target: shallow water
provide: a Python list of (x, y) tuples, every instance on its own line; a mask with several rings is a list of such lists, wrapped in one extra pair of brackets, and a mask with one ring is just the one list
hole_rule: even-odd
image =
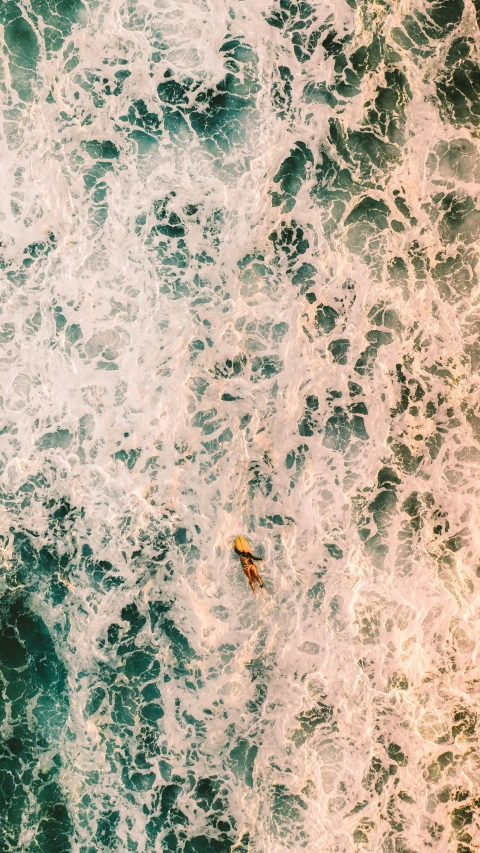
[[(7, 0), (0, 9), (4, 46), (0, 74), (3, 120), (1, 135), (1, 463), (0, 831), (4, 853), (124, 853), (277, 853), (307, 849), (313, 853), (475, 851), (479, 845), (478, 652), (480, 541), (477, 522), (480, 460), (478, 239), (480, 235), (480, 78), (477, 0), (145, 0)], [(241, 532), (264, 561), (258, 565), (266, 588), (254, 598), (231, 546)]]

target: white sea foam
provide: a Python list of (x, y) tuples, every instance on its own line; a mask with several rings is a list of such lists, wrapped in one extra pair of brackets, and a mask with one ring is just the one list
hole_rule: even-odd
[[(437, 86), (448, 72), (445, 56), (456, 40), (477, 35), (473, 6), (467, 4), (462, 20), (413, 48), (397, 34), (410, 16), (436, 4), (313, 3), (293, 5), (233, 1), (90, 4), (53, 53), (44, 49), (44, 25), (26, 11), (40, 43), (33, 99), (22, 106), (12, 64), (4, 63), (4, 92), (1, 345), (3, 420), (1, 435), (4, 595), (26, 593), (29, 607), (48, 627), (58, 659), (65, 665), (68, 714), (50, 727), (51, 707), (26, 703), (25, 718), (36, 733), (36, 773), (47, 773), (60, 753), (59, 787), (72, 824), (61, 850), (212, 851), (401, 851), (477, 849), (478, 749), (477, 745), (478, 497), (477, 331), (478, 143), (475, 126), (448, 115)], [(231, 545), (239, 532), (266, 558), (258, 565), (266, 589), (253, 597)], [(359, 76), (354, 94), (340, 90), (341, 62), (378, 38), (380, 59)], [(34, 783), (16, 849), (43, 851)], [(9, 698), (3, 733), (12, 738), (16, 713)], [(42, 546), (52, 555), (52, 564), (34, 562)], [(300, 60), (295, 54), (295, 33), (306, 36)], [(334, 140), (331, 118), (345, 134), (344, 146)], [(15, 534), (33, 543), (27, 560)], [(283, 9), (283, 27), (268, 21)]]

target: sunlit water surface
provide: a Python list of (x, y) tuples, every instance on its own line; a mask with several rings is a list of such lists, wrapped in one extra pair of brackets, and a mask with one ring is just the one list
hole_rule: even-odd
[[(480, 236), (480, 88), (478, 0), (33, 0), (7, 0), (0, 8), (4, 47), (0, 67), (3, 126), (1, 140), (1, 546), (1, 850), (5, 853), (280, 853), (305, 849), (313, 853), (478, 851), (480, 758), (477, 721), (479, 686), (478, 505), (480, 457), (478, 240)], [(231, 544), (240, 532), (261, 556), (265, 591), (253, 597)]]

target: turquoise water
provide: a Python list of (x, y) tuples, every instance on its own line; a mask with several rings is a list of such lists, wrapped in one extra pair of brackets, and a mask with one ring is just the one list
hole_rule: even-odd
[[(478, 508), (480, 452), (478, 240), (480, 236), (480, 4), (475, 0), (137, 0), (7, 0), (0, 8), (3, 44), (1, 68), (0, 361), (2, 371), (0, 441), (0, 849), (6, 853), (278, 853), (305, 849), (314, 853), (474, 852), (479, 845), (478, 642), (480, 555)], [(265, 589), (253, 597), (232, 544), (241, 533), (258, 556)]]

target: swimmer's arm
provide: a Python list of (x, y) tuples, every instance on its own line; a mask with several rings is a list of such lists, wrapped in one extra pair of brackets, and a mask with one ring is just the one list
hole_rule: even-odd
[(245, 552), (244, 551), (243, 556), (250, 558), (255, 561), (263, 561), (263, 558), (258, 556), (258, 557), (253, 555), (251, 552)]
[(254, 560), (259, 561), (263, 561), (263, 559), (264, 558), (255, 556), (249, 552), (240, 551), (235, 546), (235, 550), (238, 555), (242, 557), (248, 557)]

